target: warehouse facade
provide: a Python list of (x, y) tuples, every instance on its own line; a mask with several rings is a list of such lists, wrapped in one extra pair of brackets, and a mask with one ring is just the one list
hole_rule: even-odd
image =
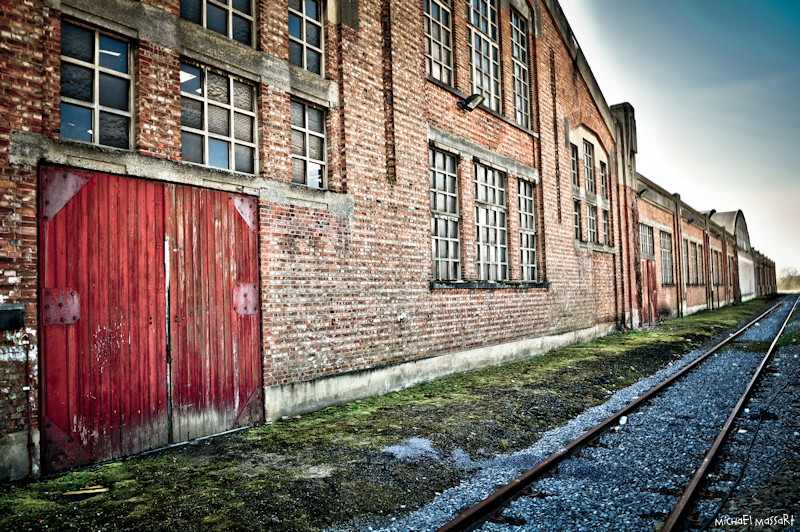
[[(462, 4), (444, 0), (169, 1), (32, 0), (0, 14), (3, 62), (0, 170), (3, 175), (2, 319), (16, 335), (2, 349), (2, 476), (12, 478), (67, 469), (385, 392), (453, 373), (509, 362), (652, 320), (774, 291), (774, 264), (750, 248), (743, 216), (697, 213), (637, 174), (635, 113), (629, 104), (608, 106), (556, 0), (476, 0)], [(672, 283), (664, 283), (665, 262), (654, 259), (663, 234), (670, 234)], [(738, 282), (744, 267), (746, 290)]]

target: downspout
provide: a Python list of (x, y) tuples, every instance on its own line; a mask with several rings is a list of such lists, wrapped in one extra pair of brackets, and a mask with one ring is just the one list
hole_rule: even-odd
[(33, 477), (34, 471), (34, 448), (32, 431), (31, 410), (31, 393), (30, 370), (30, 352), (31, 344), (27, 333), (22, 336), (24, 342), (26, 357), (25, 367), (26, 383), (24, 389), (26, 392), (27, 429), (27, 444), (29, 459), (29, 474)]
[(676, 237), (676, 243), (675, 243), (677, 263), (678, 264), (676, 289), (678, 309), (678, 317), (682, 317), (684, 314), (682, 301), (685, 294), (684, 281), (684, 269), (682, 249), (682, 219), (680, 194), (674, 193), (675, 203), (675, 215)]

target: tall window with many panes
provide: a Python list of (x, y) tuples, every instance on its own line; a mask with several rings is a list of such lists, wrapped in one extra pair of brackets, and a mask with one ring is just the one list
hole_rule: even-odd
[(597, 228), (597, 210), (596, 206), (592, 205), (587, 205), (587, 225), (588, 241), (594, 243), (598, 243)]
[(662, 284), (666, 285), (670, 285), (674, 283), (673, 265), (672, 246), (672, 241), (671, 234), (664, 231), (660, 231), (661, 266), (662, 274)]
[(606, 163), (601, 161), (600, 164), (600, 192), (601, 196), (605, 199), (609, 199), (608, 192), (607, 171), (607, 167)]
[(498, 36), (498, 25), (496, 0), (471, 0), (467, 6), (469, 47), (470, 57), (470, 80), (473, 94), (480, 94), (484, 96), (484, 104), (495, 111), (500, 111), (500, 70)]
[(252, 0), (180, 0), (180, 17), (203, 26), (222, 35), (226, 36), (249, 46), (252, 45), (252, 40), (254, 17)]
[(454, 155), (431, 148), (429, 152), (430, 197), (431, 210), (432, 260), (433, 278), (439, 280), (453, 280), (460, 279), (459, 217), (457, 187), (457, 160)]
[(123, 41), (90, 29), (66, 22), (62, 22), (61, 34), (60, 136), (64, 138), (125, 149), (130, 149), (131, 127), (131, 62), (129, 45)]
[(479, 280), (504, 280), (508, 278), (505, 177), (502, 173), (476, 162), (474, 166), (474, 183), (476, 227), (476, 262)]
[(324, 70), (323, 61), (323, 40), (322, 5), (319, 0), (289, 0), (288, 18), (289, 28), (289, 55), (290, 63), (321, 76)]
[(527, 27), (526, 20), (516, 11), (512, 10), (510, 15), (511, 19), (512, 53), (515, 120), (518, 125), (528, 128), (530, 124), (530, 111), (528, 62)]
[(640, 224), (640, 250), (642, 255), (646, 255), (650, 256), (654, 255), (654, 241), (653, 228), (644, 224)]
[(424, 0), (425, 20), (425, 45), (426, 71), (429, 76), (448, 85), (453, 85), (451, 6), (450, 0)]
[(573, 200), (573, 216), (574, 236), (575, 240), (580, 240), (581, 236), (581, 202), (578, 200)]
[(591, 143), (584, 141), (584, 167), (585, 187), (587, 191), (595, 193), (594, 155), (594, 147)]
[(255, 114), (255, 87), (250, 83), (199, 65), (182, 62), (180, 75), (181, 87), (181, 151), (182, 161), (253, 174), (256, 169)]
[(608, 211), (604, 210), (602, 213), (602, 221), (603, 243), (604, 245), (609, 246), (611, 245), (610, 228), (610, 219)]
[(520, 179), (518, 183), (519, 227), (520, 257), (520, 261), (522, 272), (522, 279), (526, 281), (537, 281), (536, 254), (536, 235), (534, 211), (534, 184)]
[(325, 128), (325, 112), (313, 106), (294, 100), (291, 103), (292, 166), (292, 182), (306, 185), (312, 188), (325, 188), (326, 165)]
[(571, 167), (571, 178), (573, 186), (579, 186), (578, 175), (578, 149), (576, 145), (572, 144), (570, 145)]

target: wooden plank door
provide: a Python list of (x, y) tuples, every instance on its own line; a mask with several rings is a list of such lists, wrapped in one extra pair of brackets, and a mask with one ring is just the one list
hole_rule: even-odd
[(655, 260), (642, 260), (642, 299), (643, 303), (642, 308), (642, 317), (643, 323), (651, 323), (656, 321), (657, 317), (657, 292)]
[(260, 311), (259, 306), (256, 207), (255, 199), (221, 192), (178, 185), (166, 185), (168, 259), (169, 275), (169, 345), (171, 356), (172, 396), (172, 440), (178, 442), (225, 431), (263, 419), (263, 399), (260, 351)]
[(167, 402), (165, 276), (163, 240), (163, 185), (153, 182), (44, 167), (40, 173), (40, 230), (42, 246), (40, 317), (42, 336), (42, 462), (45, 473), (158, 448), (168, 443), (168, 406)]

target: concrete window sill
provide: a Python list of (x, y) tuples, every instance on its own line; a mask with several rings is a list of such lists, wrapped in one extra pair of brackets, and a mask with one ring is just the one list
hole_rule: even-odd
[(549, 289), (550, 283), (531, 282), (521, 281), (498, 281), (494, 282), (488, 281), (430, 281), (430, 290), (451, 289), (497, 289), (501, 290), (514, 289)]

